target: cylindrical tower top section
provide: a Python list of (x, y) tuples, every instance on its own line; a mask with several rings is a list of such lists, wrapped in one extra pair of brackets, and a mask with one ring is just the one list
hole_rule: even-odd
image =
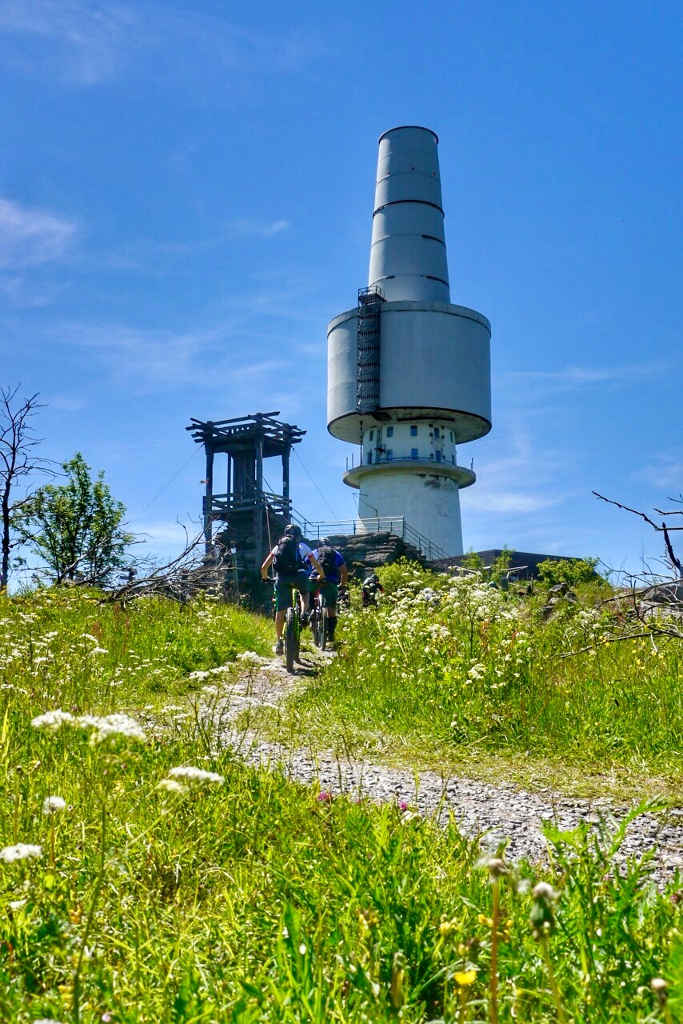
[(416, 126), (401, 126), (380, 135), (369, 273), (369, 286), (379, 286), (387, 301), (428, 301), (449, 303), (450, 297), (437, 147), (439, 138), (430, 129)]

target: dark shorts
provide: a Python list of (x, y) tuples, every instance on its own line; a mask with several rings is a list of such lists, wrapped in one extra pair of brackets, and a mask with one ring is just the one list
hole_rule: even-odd
[(286, 609), (292, 607), (292, 588), (299, 590), (302, 594), (306, 593), (310, 593), (314, 586), (304, 572), (300, 572), (294, 577), (278, 577), (275, 582), (274, 587), (275, 611), (281, 611)]
[(327, 581), (318, 585), (320, 590), (322, 602), (322, 606), (326, 608), (333, 607), (337, 604), (338, 596), (338, 584)]

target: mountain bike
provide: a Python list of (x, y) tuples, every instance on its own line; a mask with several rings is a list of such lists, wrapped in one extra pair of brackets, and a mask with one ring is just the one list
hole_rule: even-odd
[(314, 643), (321, 650), (325, 650), (327, 641), (326, 618), (324, 609), (322, 603), (322, 596), (318, 589), (311, 597), (311, 610), (309, 622)]
[(285, 663), (288, 672), (294, 672), (294, 662), (300, 661), (301, 616), (303, 607), (301, 595), (297, 588), (293, 586), (293, 606), (288, 608), (286, 612), (283, 633)]

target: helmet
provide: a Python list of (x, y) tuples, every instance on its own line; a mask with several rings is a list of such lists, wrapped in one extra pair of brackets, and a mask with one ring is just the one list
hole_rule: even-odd
[(291, 523), (286, 526), (284, 533), (286, 537), (290, 537), (296, 539), (300, 538), (302, 534), (301, 528), (296, 524)]

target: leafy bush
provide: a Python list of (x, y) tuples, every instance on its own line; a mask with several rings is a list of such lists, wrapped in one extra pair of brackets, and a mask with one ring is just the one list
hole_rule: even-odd
[(538, 573), (542, 582), (548, 585), (566, 583), (570, 586), (576, 586), (582, 583), (590, 583), (598, 580), (599, 576), (597, 572), (598, 558), (587, 558), (585, 559), (565, 559), (561, 560), (547, 559), (538, 564)]

